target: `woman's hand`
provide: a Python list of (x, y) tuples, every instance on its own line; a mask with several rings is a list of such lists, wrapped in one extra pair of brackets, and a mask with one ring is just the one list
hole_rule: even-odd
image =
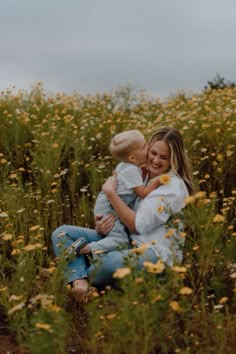
[(114, 225), (115, 220), (115, 216), (112, 214), (106, 215), (108, 216), (103, 217), (103, 215), (99, 214), (95, 216), (95, 229), (98, 234), (106, 235), (110, 232)]
[(113, 171), (113, 176), (108, 178), (105, 183), (104, 183), (102, 187), (102, 191), (107, 195), (111, 192), (115, 191), (117, 187), (117, 175), (115, 171)]

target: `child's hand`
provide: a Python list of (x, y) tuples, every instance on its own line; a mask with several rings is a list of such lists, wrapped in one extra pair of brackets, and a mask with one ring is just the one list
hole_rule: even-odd
[(154, 179), (149, 180), (149, 183), (148, 184), (153, 186), (153, 189), (155, 189), (161, 185), (161, 182), (159, 176), (157, 177), (152, 178)]
[(148, 172), (147, 165), (146, 164), (141, 167), (142, 175), (143, 180), (145, 180), (146, 177)]

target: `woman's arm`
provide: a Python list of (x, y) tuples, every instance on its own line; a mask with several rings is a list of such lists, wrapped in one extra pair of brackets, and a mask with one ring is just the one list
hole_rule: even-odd
[(103, 192), (105, 193), (121, 222), (133, 233), (137, 233), (135, 226), (135, 219), (136, 213), (125, 204), (121, 199), (116, 192), (117, 180), (116, 175), (112, 175), (114, 176), (109, 178), (108, 179), (104, 184), (102, 188)]

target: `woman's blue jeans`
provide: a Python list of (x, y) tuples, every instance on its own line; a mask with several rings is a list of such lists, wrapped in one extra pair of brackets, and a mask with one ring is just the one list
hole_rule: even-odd
[[(108, 285), (114, 285), (113, 273), (118, 269), (127, 266), (127, 262), (137, 267), (137, 269), (142, 269), (143, 265), (143, 262), (148, 261), (156, 263), (158, 259), (154, 251), (150, 247), (141, 255), (137, 256), (132, 253), (130, 249), (112, 251), (108, 253), (100, 255), (99, 260), (94, 263), (89, 262), (88, 256), (81, 255), (68, 262), (66, 275), (68, 283), (70, 283), (77, 279), (80, 279), (88, 277), (92, 285), (98, 288), (102, 288)], [(69, 225), (62, 225), (55, 230), (52, 234), (52, 239), (54, 251), (56, 256), (60, 256), (61, 252), (71, 245), (75, 241), (80, 237), (84, 237), (88, 243), (101, 240), (102, 236), (92, 229)]]

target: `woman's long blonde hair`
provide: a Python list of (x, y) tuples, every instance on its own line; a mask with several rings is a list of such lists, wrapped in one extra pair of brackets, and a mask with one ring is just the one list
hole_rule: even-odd
[(163, 141), (167, 143), (170, 149), (171, 154), (170, 159), (171, 170), (176, 173), (182, 178), (185, 183), (187, 188), (190, 195), (193, 195), (194, 193), (193, 177), (192, 175), (188, 157), (185, 149), (184, 144), (183, 138), (179, 131), (171, 127), (163, 127), (153, 134), (148, 144), (150, 148), (156, 141)]

